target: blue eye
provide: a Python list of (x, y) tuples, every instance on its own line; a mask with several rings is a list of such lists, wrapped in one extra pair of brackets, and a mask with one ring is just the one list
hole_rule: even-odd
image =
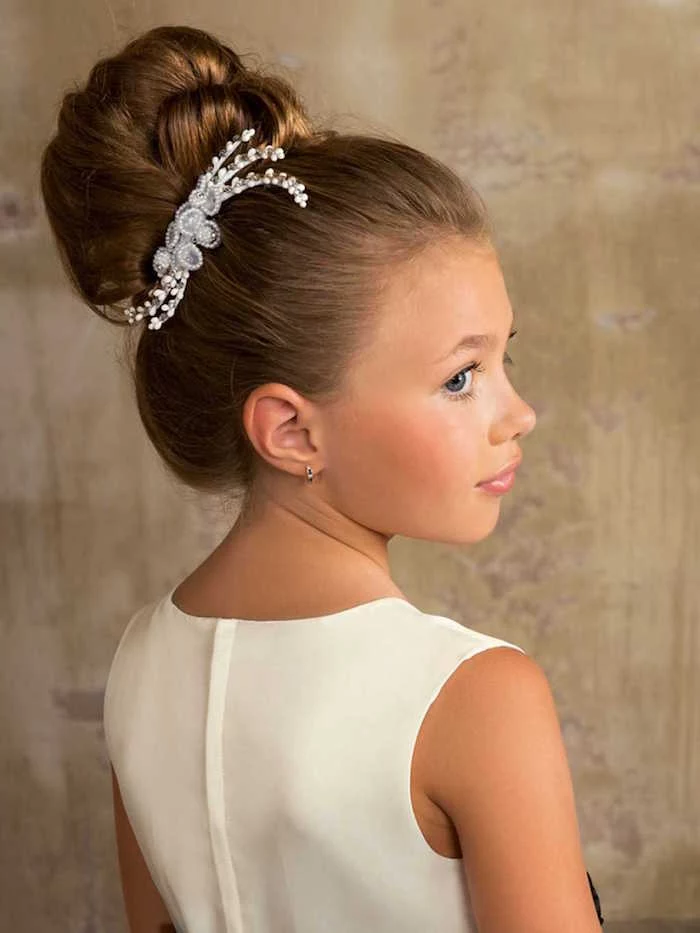
[[(452, 383), (461, 379), (463, 374), (475, 372), (482, 373), (485, 371), (480, 361), (476, 361), (455, 374), (444, 386), (447, 387)], [(476, 397), (473, 387), (473, 376), (467, 389), (456, 392), (447, 391), (447, 397), (451, 400), (457, 401)], [(506, 353), (504, 357), (504, 362), (509, 365), (514, 365), (512, 358)]]

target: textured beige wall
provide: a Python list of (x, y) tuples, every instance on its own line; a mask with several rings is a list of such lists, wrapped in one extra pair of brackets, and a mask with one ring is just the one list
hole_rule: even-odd
[(700, 4), (695, 0), (428, 0), (234, 4), (213, 0), (168, 3), (2, 0), (0, 120), (0, 358), (2, 545), (0, 725), (2, 729), (0, 927), (14, 933), (58, 928), (83, 933), (124, 930), (114, 845), (108, 765), (100, 723), (103, 685), (114, 648), (130, 612), (184, 576), (223, 533), (227, 520), (166, 478), (139, 425), (124, 371), (117, 362), (122, 337), (89, 313), (69, 292), (51, 244), (37, 193), (38, 156), (53, 126), (59, 95), (101, 56), (150, 25), (182, 22), (214, 30), (241, 51), (256, 51), (296, 80), (315, 114), (338, 114), (340, 128), (385, 128), (443, 158), (476, 183), (492, 210), (519, 330), (512, 348), (515, 383), (539, 414), (537, 429), (524, 443), (525, 464), (494, 535), (474, 548), (395, 539), (390, 547), (396, 579), (418, 605), (519, 643), (545, 667), (555, 693), (575, 784), (586, 861), (602, 900), (607, 930), (700, 930), (699, 474), (700, 323), (697, 289), (700, 189)]

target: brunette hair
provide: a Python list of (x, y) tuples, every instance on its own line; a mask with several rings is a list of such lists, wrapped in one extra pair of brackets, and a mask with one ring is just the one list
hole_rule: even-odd
[[(249, 490), (254, 481), (257, 455), (242, 422), (243, 405), (250, 392), (267, 382), (282, 382), (314, 402), (342, 397), (345, 375), (353, 359), (372, 341), (372, 321), (383, 286), (398, 267), (441, 238), (459, 235), (481, 243), (490, 241), (489, 221), (480, 195), (442, 162), (391, 137), (345, 134), (313, 124), (298, 93), (284, 77), (246, 66), (235, 51), (202, 30), (181, 26), (161, 26), (140, 34), (115, 55), (97, 61), (84, 84), (64, 94), (55, 131), (41, 158), (41, 188), (49, 220), (65, 270), (81, 298), (101, 317), (139, 333), (130, 364), (138, 410), (149, 438), (171, 472), (193, 489), (222, 495)], [(216, 217), (224, 242), (214, 250), (203, 249), (204, 265), (190, 276), (182, 302), (160, 330), (128, 326), (122, 308), (142, 302), (156, 278), (150, 263), (178, 206), (186, 200), (197, 178), (228, 139), (250, 126), (257, 130), (249, 146), (272, 144), (286, 149), (282, 168), (305, 184), (310, 203), (303, 210), (285, 193), (261, 186), (229, 200)]]

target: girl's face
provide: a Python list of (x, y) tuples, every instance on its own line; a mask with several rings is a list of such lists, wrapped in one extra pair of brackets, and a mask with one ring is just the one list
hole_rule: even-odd
[[(491, 247), (479, 247), (464, 238), (458, 237), (432, 247), (391, 279), (377, 322), (376, 340), (347, 376), (348, 390), (342, 402), (322, 411), (323, 459), (323, 499), (348, 520), (389, 539), (395, 534), (450, 543), (476, 542), (489, 535), (497, 522), (502, 497), (487, 493), (476, 484), (490, 478), (521, 455), (518, 440), (533, 429), (537, 418), (532, 407), (519, 396), (509, 381), (509, 337), (514, 329), (513, 315), (496, 253)], [(481, 346), (459, 345), (465, 338), (480, 335)]]

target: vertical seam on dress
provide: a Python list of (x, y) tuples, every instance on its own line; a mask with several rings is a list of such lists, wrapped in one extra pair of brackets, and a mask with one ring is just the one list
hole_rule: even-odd
[(243, 933), (243, 926), (239, 891), (227, 838), (225, 804), (223, 758), (224, 713), (231, 654), (236, 628), (229, 620), (226, 626), (217, 621), (213, 639), (206, 727), (206, 742), (205, 755), (207, 804), (211, 845), (227, 933)]

